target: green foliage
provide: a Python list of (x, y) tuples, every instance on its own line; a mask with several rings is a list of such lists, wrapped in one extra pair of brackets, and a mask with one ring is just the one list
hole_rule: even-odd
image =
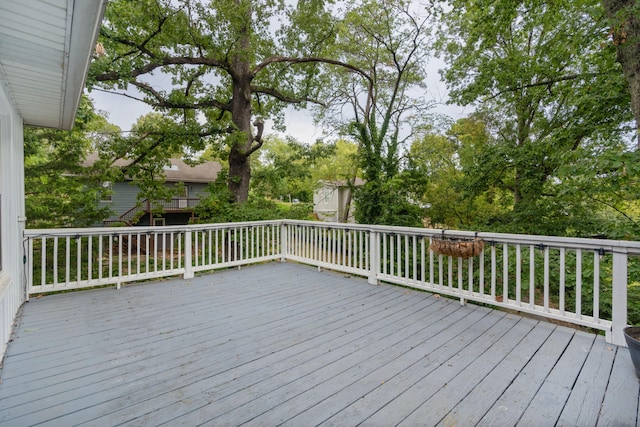
[(28, 228), (61, 227), (79, 227), (90, 226), (109, 216), (109, 207), (100, 207), (98, 202), (105, 190), (101, 184), (105, 181), (109, 181), (108, 175), (102, 174), (98, 169), (90, 170), (83, 167), (82, 162), (95, 144), (102, 138), (102, 134), (118, 130), (112, 125), (108, 124), (105, 118), (95, 113), (89, 98), (83, 97), (77, 114), (74, 128), (70, 131), (25, 127), (24, 133), (25, 189), (25, 204)]
[(489, 142), (473, 149), (475, 156), (461, 165), (466, 174), (462, 189), (468, 196), (477, 197), (488, 191), (511, 192), (513, 197), (512, 211), (506, 224), (504, 217), (487, 218), (486, 224), (499, 223), (510, 231), (562, 234), (581, 213), (581, 203), (557, 203), (559, 169), (574, 153), (599, 150), (618, 143), (624, 136), (631, 116), (628, 110), (628, 95), (613, 50), (607, 45), (607, 24), (598, 18), (603, 15), (600, 3), (595, 1), (527, 2), (506, 0), (492, 3), (451, 1), (452, 9), (443, 15), (447, 33), (460, 36), (447, 39), (442, 46), (449, 66), (445, 73), (454, 100), (464, 104), (477, 103), (491, 137)]
[(313, 180), (312, 172), (316, 165), (323, 163), (328, 157), (334, 154), (334, 146), (320, 143), (310, 146), (299, 142), (291, 138), (284, 140), (270, 136), (265, 143), (258, 158), (254, 159), (253, 169), (252, 192), (257, 196), (283, 200), (297, 199), (306, 202), (311, 202), (316, 184)]
[[(111, 182), (122, 181), (125, 177), (135, 181), (141, 191), (138, 195), (139, 200), (168, 200), (175, 196), (182, 194), (182, 187), (165, 185), (164, 167), (169, 166), (171, 158), (184, 158), (186, 162), (196, 164), (199, 160), (195, 160), (194, 150), (202, 150), (211, 138), (201, 136), (197, 134), (198, 129), (190, 128), (158, 113), (151, 113), (139, 118), (131, 132), (124, 135), (116, 134), (96, 145), (95, 150), (100, 157), (95, 167), (102, 170), (104, 174), (109, 174)], [(128, 163), (122, 168), (113, 167), (113, 163), (120, 158)]]
[[(540, 234), (583, 235), (610, 233), (612, 228), (606, 226), (607, 218), (615, 209), (603, 216), (602, 206), (594, 207), (594, 195), (608, 177), (585, 167), (579, 170), (572, 166), (584, 165), (605, 155), (619, 156), (625, 152), (624, 143), (632, 117), (628, 108), (629, 98), (614, 50), (607, 41), (608, 30), (600, 2), (593, 0), (549, 2), (512, 0), (468, 2), (454, 0), (443, 18), (440, 45), (449, 65), (444, 74), (451, 89), (452, 99), (459, 103), (477, 105), (488, 136), (482, 143), (466, 148), (458, 131), (452, 128), (450, 134), (459, 144), (459, 163), (456, 167), (460, 174), (455, 186), (466, 198), (475, 201), (498, 201), (503, 206), (486, 210), (477, 205), (474, 223), (461, 225), (497, 231)], [(589, 192), (584, 184), (580, 193), (571, 190), (571, 181), (594, 184)]]
[[(333, 107), (322, 112), (322, 119), (341, 130), (358, 144), (358, 164), (365, 184), (355, 190), (356, 220), (363, 223), (380, 224), (420, 224), (420, 217), (404, 187), (398, 181), (401, 168), (401, 152), (410, 135), (417, 130), (422, 118), (418, 113), (428, 106), (423, 96), (426, 57), (430, 34), (427, 30), (428, 16), (421, 16), (411, 9), (411, 3), (403, 1), (364, 1), (349, 10), (338, 28), (337, 46), (340, 50), (343, 60), (357, 66), (364, 74), (336, 73), (333, 84), (326, 89), (332, 91), (335, 102)], [(350, 117), (343, 121), (335, 119), (343, 116), (346, 106)]]
[(505, 156), (500, 154), (503, 148), (487, 131), (482, 115), (460, 120), (452, 125), (446, 135), (432, 134), (414, 142), (410, 150), (408, 168), (410, 173), (422, 178), (420, 202), (426, 206), (425, 214), (432, 226), (447, 228), (530, 234), (636, 239), (639, 235), (638, 182), (638, 153), (629, 150), (616, 139), (590, 139), (574, 150), (558, 154), (559, 164), (541, 188), (538, 197), (523, 199), (516, 205), (511, 187), (516, 176), (505, 164)]
[(284, 219), (313, 220), (313, 203), (296, 203), (288, 206), (288, 211), (283, 214), (282, 218)]
[(357, 223), (392, 225), (414, 227), (422, 227), (422, 210), (411, 198), (412, 194), (408, 190), (402, 179), (398, 178), (384, 181), (380, 180), (367, 181), (364, 185), (355, 188), (354, 196), (356, 203), (355, 218)]
[(226, 187), (227, 171), (223, 170), (219, 174), (217, 180), (208, 186), (208, 195), (202, 198), (195, 211), (199, 223), (215, 223), (236, 222), (281, 219), (310, 219), (313, 209), (313, 205), (308, 203), (295, 204), (290, 206), (258, 196), (254, 196), (244, 203), (234, 203), (230, 200), (228, 188)]
[(573, 201), (587, 207), (590, 211), (584, 218), (593, 218), (593, 223), (589, 232), (593, 234), (601, 234), (613, 239), (640, 239), (640, 171), (638, 166), (640, 162), (640, 152), (629, 150), (622, 145), (614, 145), (595, 152), (591, 150), (583, 150), (568, 158), (564, 165), (560, 168), (558, 175), (563, 184), (559, 197)]
[(340, 139), (330, 144), (317, 141), (312, 148), (320, 144), (323, 148), (324, 155), (318, 161), (314, 162), (311, 169), (312, 181), (316, 183), (322, 180), (329, 181), (336, 181), (345, 180), (354, 176), (361, 177), (362, 175), (361, 170), (358, 166), (357, 155), (358, 145), (344, 139)]
[[(182, 125), (182, 134), (193, 135), (190, 139), (178, 138), (192, 152), (201, 151), (202, 136), (212, 137), (216, 156), (223, 154), (228, 158), (229, 176), (228, 186), (235, 201), (243, 202), (248, 196), (250, 169), (250, 157), (263, 143), (261, 121), (269, 119), (281, 128), (284, 107), (304, 108), (310, 102), (320, 103), (320, 88), (329, 86), (329, 78), (325, 68), (329, 64), (335, 66), (338, 62), (324, 55), (329, 53), (334, 37), (335, 20), (322, 0), (291, 2), (267, 0), (225, 0), (204, 2), (195, 0), (144, 0), (133, 2), (126, 0), (109, 1), (100, 38), (106, 52), (91, 65), (88, 88), (120, 89), (135, 90), (135, 96)], [(158, 144), (173, 147), (175, 137), (181, 135), (170, 129), (164, 129), (168, 138), (153, 138)], [(149, 75), (162, 76), (151, 80)]]

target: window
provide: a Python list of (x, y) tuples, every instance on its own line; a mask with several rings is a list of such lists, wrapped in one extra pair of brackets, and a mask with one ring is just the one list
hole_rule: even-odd
[(153, 218), (153, 226), (165, 226), (165, 218)]

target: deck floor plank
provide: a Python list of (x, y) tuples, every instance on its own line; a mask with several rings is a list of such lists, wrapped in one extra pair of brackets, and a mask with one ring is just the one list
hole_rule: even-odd
[[(416, 363), (424, 357), (424, 353), (443, 350), (443, 346), (433, 341), (421, 341), (426, 331), (422, 330), (416, 335), (404, 338), (400, 341), (394, 342), (380, 342), (380, 350), (370, 358), (351, 367), (315, 386), (308, 389), (282, 404), (271, 407), (268, 411), (261, 413), (259, 417), (254, 417), (247, 425), (260, 425), (265, 419), (268, 423), (279, 425), (289, 420), (292, 416), (308, 410), (319, 403), (329, 401), (327, 405), (330, 413), (340, 409), (341, 400), (334, 397), (338, 392), (348, 388), (365, 377), (369, 377), (369, 388), (372, 384), (382, 384), (389, 378), (397, 374), (399, 367), (395, 364), (407, 366)], [(468, 329), (478, 325), (484, 325), (482, 319), (488, 314), (476, 309), (472, 314), (461, 319), (454, 326), (448, 322), (447, 332), (454, 331), (458, 328)], [(322, 412), (313, 414), (305, 421), (297, 422), (293, 425), (305, 425), (322, 420)], [(346, 395), (353, 395), (354, 391), (348, 390)], [(394, 340), (399, 338), (396, 332)]]
[[(415, 384), (431, 372), (439, 367), (439, 362), (431, 360), (437, 354), (425, 354), (425, 360), (409, 367), (395, 377), (389, 380), (343, 410), (334, 415), (321, 424), (329, 426), (352, 425), (360, 424), (376, 412), (394, 400), (401, 398), (401, 394), (411, 385)], [(515, 327), (519, 320), (507, 317), (503, 313), (495, 312), (491, 315), (499, 320), (493, 327), (483, 334), (483, 339), (488, 342), (493, 350), (502, 348), (506, 339), (513, 341), (516, 336), (518, 341), (522, 338), (517, 330), (524, 325)], [(493, 366), (493, 361), (488, 365)], [(507, 332), (502, 333), (503, 329)]]
[[(439, 310), (427, 315), (419, 316), (422, 322), (413, 321), (407, 326), (398, 325), (384, 330), (384, 334), (370, 335), (358, 346), (347, 346), (339, 351), (334, 350), (325, 357), (313, 359), (303, 365), (297, 366), (278, 376), (251, 388), (251, 394), (240, 393), (228, 396), (224, 399), (214, 402), (196, 413), (190, 414), (195, 422), (211, 422), (217, 424), (249, 421), (256, 416), (268, 411), (272, 408), (286, 403), (299, 394), (322, 384), (328, 380), (341, 375), (350, 368), (380, 357), (389, 357), (382, 352), (387, 349), (393, 352), (400, 352), (405, 348), (417, 345), (423, 336), (438, 335), (447, 330), (447, 326), (473, 314), (455, 307), (451, 310), (452, 304), (447, 303), (444, 310)], [(186, 422), (191, 423), (192, 419), (187, 417)]]
[(169, 279), (129, 285), (117, 291), (109, 288), (33, 298), (21, 311), (15, 337), (9, 346), (0, 375), (0, 426), (49, 425), (240, 425), (339, 426), (362, 425), (553, 425), (637, 425), (640, 392), (627, 349), (605, 344), (603, 337), (530, 318), (526, 318), (417, 291), (387, 285), (371, 286), (364, 279), (290, 263), (268, 263), (239, 270), (226, 270), (189, 279)]
[(640, 420), (627, 417), (628, 413), (637, 413), (638, 403), (638, 393), (639, 385), (636, 376), (631, 373), (635, 371), (633, 365), (628, 353), (622, 349), (618, 349), (616, 353), (612, 372), (598, 420), (598, 426), (636, 426)]
[(516, 425), (542, 385), (564, 352), (574, 335), (574, 331), (563, 328), (556, 328), (529, 361), (502, 395), (494, 404), (484, 418), (480, 420), (480, 424), (503, 425)]
[(531, 402), (519, 421), (517, 425), (534, 427), (545, 425), (555, 425), (570, 394), (578, 374), (582, 368), (595, 339), (595, 335), (580, 331), (576, 331), (566, 349), (562, 354), (542, 385), (537, 391)]
[[(523, 324), (514, 329), (516, 321), (514, 319), (513, 326), (500, 335), (494, 335), (494, 339), (478, 354), (467, 360), (460, 366), (453, 365), (449, 368), (456, 370), (453, 377), (445, 383), (436, 393), (431, 395), (424, 403), (401, 422), (405, 425), (410, 425), (425, 420), (431, 420), (432, 424), (441, 423), (450, 424), (452, 418), (447, 418), (447, 414), (465, 398), (478, 383), (491, 374), (495, 361), (514, 348), (522, 338), (522, 333), (532, 326)], [(483, 340), (484, 336), (478, 339)]]
[[(365, 421), (365, 425), (379, 425), (387, 420), (391, 421), (390, 425), (397, 425), (401, 423), (439, 391), (446, 386), (458, 372), (445, 361), (441, 361), (442, 365), (438, 369), (433, 371), (409, 388), (398, 398), (391, 402)], [(536, 322), (525, 322), (519, 330), (521, 340), (515, 350), (501, 360), (502, 364), (506, 359), (509, 363), (505, 371), (513, 371), (513, 378), (519, 369), (539, 347), (542, 341), (551, 333), (546, 327), (542, 327)], [(488, 375), (483, 380), (492, 384), (492, 390), (496, 381)], [(523, 335), (529, 338), (526, 346), (522, 344)], [(529, 329), (526, 323), (534, 323), (533, 329)], [(438, 423), (438, 420), (422, 420), (426, 422)], [(507, 378), (505, 374), (497, 373), (498, 377)], [(495, 403), (495, 397), (490, 401)], [(472, 406), (476, 402), (471, 401)]]
[[(257, 360), (202, 378), (186, 387), (182, 387), (179, 391), (184, 395), (184, 399), (176, 401), (169, 396), (161, 394), (144, 403), (139, 410), (147, 411), (140, 422), (148, 422), (151, 417), (155, 425), (166, 418), (165, 422), (192, 412), (205, 413), (203, 408), (215, 401), (215, 409), (222, 412), (225, 402), (237, 402), (252, 387), (254, 393), (262, 387), (271, 388), (273, 382), (286, 383), (294, 370), (305, 364), (327, 363), (344, 353), (348, 353), (374, 339), (380, 333), (391, 333), (391, 331), (381, 331), (375, 318), (368, 316), (359, 325), (352, 315), (344, 323), (337, 325), (330, 335), (321, 341), (300, 340), (295, 346), (278, 349), (263, 359)], [(308, 331), (302, 335), (312, 335), (317, 327), (312, 322), (308, 326)], [(399, 326), (403, 326), (401, 312), (393, 314)], [(213, 392), (210, 391), (210, 381), (214, 382), (219, 388)], [(110, 414), (110, 418), (127, 417), (123, 414)], [(353, 334), (345, 334), (345, 328), (353, 329)], [(180, 421), (188, 423), (188, 417)], [(250, 347), (246, 353), (253, 353)], [(295, 373), (293, 379), (298, 379)], [(300, 353), (296, 359), (294, 355)], [(317, 356), (323, 354), (322, 359)], [(266, 365), (270, 369), (263, 369)]]
[[(254, 357), (261, 352), (267, 354), (271, 351), (268, 345), (275, 342), (283, 346), (283, 341), (273, 340), (284, 331), (272, 331), (273, 325), (263, 314), (259, 312), (255, 315), (258, 320), (258, 327), (248, 328), (246, 324), (239, 323), (238, 331), (227, 331), (226, 326), (223, 336), (216, 336), (216, 340), (212, 342), (204, 339), (195, 343), (199, 345), (208, 345), (215, 348), (219, 359), (223, 361), (236, 360), (238, 354), (245, 354)], [(189, 374), (196, 379), (202, 376), (211, 367), (202, 356), (206, 348), (202, 348), (194, 353), (193, 347), (185, 346), (185, 343), (180, 342), (176, 344), (162, 343), (166, 348), (178, 350), (179, 354), (173, 352), (167, 355), (154, 353), (155, 349), (144, 351), (152, 356), (136, 360), (134, 366), (128, 367), (132, 372), (145, 372), (147, 366), (166, 366), (176, 360), (181, 362), (176, 367), (179, 371), (174, 373), (184, 379), (185, 372), (182, 372), (185, 365), (183, 357), (190, 357), (195, 361), (188, 366)], [(166, 385), (161, 378), (145, 376), (138, 377), (136, 382), (142, 394), (147, 395), (150, 391), (144, 386), (148, 382), (161, 388)], [(303, 310), (303, 314), (296, 312), (296, 316), (300, 316), (303, 324), (307, 324), (311, 321), (324, 319), (326, 307), (316, 305), (318, 318), (309, 316), (309, 312)], [(383, 304), (387, 299), (396, 298), (398, 294), (389, 293), (388, 290), (377, 294), (387, 294), (386, 300), (379, 295), (375, 298), (370, 295), (361, 295), (359, 300), (363, 304), (371, 299), (375, 304)], [(89, 378), (88, 386), (93, 389), (93, 374), (83, 376), (84, 372), (80, 373), (74, 373), (80, 380)], [(243, 343), (242, 337), (249, 338), (257, 335), (261, 337), (256, 341), (251, 341), (244, 344), (245, 348), (236, 346), (236, 342)], [(339, 300), (334, 296), (336, 306), (344, 311), (343, 318), (350, 315), (344, 309), (346, 302)], [(292, 329), (291, 316), (284, 318), (282, 329)], [(113, 392), (116, 397), (123, 397), (117, 387), (113, 387)], [(111, 378), (114, 374), (111, 369), (107, 369), (105, 375), (107, 379)], [(108, 401), (113, 407), (120, 408), (118, 402)], [(105, 395), (102, 389), (98, 398), (104, 399)], [(194, 334), (186, 334), (187, 339), (193, 339)], [(198, 361), (204, 362), (205, 366), (198, 367)], [(65, 394), (66, 399), (71, 400), (72, 395)], [(76, 390), (74, 394), (81, 394), (83, 390)], [(134, 390), (128, 390), (128, 399)], [(118, 366), (127, 368), (129, 363)], [(158, 374), (163, 377), (166, 373), (162, 371)], [(76, 413), (73, 417), (80, 418), (80, 414)], [(67, 380), (58, 376), (58, 380)], [(258, 353), (253, 351), (258, 346)], [(96, 367), (103, 366), (99, 362)], [(227, 351), (223, 350), (228, 347)]]
[[(287, 420), (285, 425), (307, 425), (320, 422), (326, 425), (338, 423), (344, 425), (354, 425), (363, 421), (362, 415), (366, 405), (370, 411), (381, 406), (377, 404), (372, 404), (370, 397), (373, 392), (378, 390), (388, 396), (393, 389), (397, 389), (397, 384), (403, 385), (413, 378), (418, 378), (426, 372), (425, 364), (429, 353), (425, 353), (423, 348), (419, 347), (411, 350), (416, 353), (413, 359), (407, 359), (409, 352), (396, 359), (387, 365), (381, 366), (317, 404), (302, 413)], [(503, 316), (495, 312), (490, 315), (482, 318), (472, 336), (465, 337), (463, 333), (457, 337), (459, 341), (469, 343), (478, 341), (479, 347), (490, 347), (496, 343), (493, 339), (485, 339), (490, 337), (500, 336), (514, 325), (501, 321)], [(446, 363), (453, 363), (454, 358), (463, 355), (460, 351)], [(473, 328), (470, 328), (466, 332), (468, 336)], [(357, 411), (348, 409), (353, 405)], [(428, 349), (432, 352), (441, 349)], [(356, 412), (361, 418), (355, 417)], [(481, 336), (486, 338), (480, 340)], [(396, 381), (396, 385), (391, 383)]]
[(598, 418), (606, 389), (609, 382), (612, 367), (616, 352), (616, 348), (602, 340), (597, 340), (592, 347), (583, 368), (580, 372), (565, 406), (558, 421), (558, 425), (597, 425)]
[[(138, 348), (150, 353), (152, 358), (162, 357), (163, 353), (158, 353), (163, 347), (179, 351), (186, 356), (193, 350), (189, 350), (186, 344), (198, 345), (209, 342), (210, 331), (181, 331), (177, 334), (163, 328), (151, 330), (141, 336), (149, 336), (153, 337), (154, 342), (149, 342), (147, 337), (141, 345), (130, 344), (127, 348), (126, 336), (122, 336), (122, 348), (115, 348), (108, 342), (108, 353), (117, 355), (116, 359), (126, 357), (138, 352)], [(217, 335), (217, 341), (209, 344), (219, 346), (230, 343), (232, 338), (242, 338), (243, 334), (259, 334), (262, 339), (268, 342), (273, 341), (273, 336), (277, 336), (279, 331), (274, 329), (273, 323), (261, 324), (262, 328), (255, 327), (250, 330), (243, 326), (238, 329), (225, 330), (225, 335)], [(85, 368), (95, 374), (94, 369), (98, 369), (106, 363), (114, 363), (114, 359), (92, 359), (93, 364)], [(56, 383), (62, 380), (68, 382), (69, 378), (59, 378), (67, 371), (57, 369), (56, 376), (51, 381)], [(79, 379), (86, 378), (73, 364), (69, 369)], [(46, 387), (47, 383), (44, 378), (38, 378), (37, 384), (39, 389)], [(30, 373), (22, 373), (21, 384), (34, 381), (28, 381)], [(289, 317), (284, 320), (283, 327), (290, 327), (292, 319)], [(306, 311), (301, 316), (306, 322), (310, 316), (310, 312)], [(323, 309), (317, 308), (318, 319), (323, 318)], [(175, 358), (181, 356), (180, 354), (170, 354), (169, 356)], [(11, 382), (9, 377), (5, 383), (9, 388)], [(135, 354), (136, 360), (140, 358), (140, 354)]]

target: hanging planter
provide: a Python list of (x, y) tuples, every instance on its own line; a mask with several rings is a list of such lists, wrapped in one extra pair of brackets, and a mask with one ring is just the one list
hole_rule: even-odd
[(448, 239), (444, 237), (444, 231), (442, 238), (434, 238), (429, 247), (431, 251), (438, 254), (461, 258), (468, 258), (477, 256), (484, 250), (484, 241), (477, 237), (472, 240), (468, 240)]

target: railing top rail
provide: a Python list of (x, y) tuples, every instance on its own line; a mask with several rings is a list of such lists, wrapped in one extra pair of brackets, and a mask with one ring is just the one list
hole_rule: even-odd
[(134, 233), (178, 232), (191, 231), (201, 231), (217, 229), (228, 229), (266, 225), (277, 225), (302, 226), (333, 229), (356, 230), (394, 234), (406, 234), (424, 237), (442, 237), (471, 239), (478, 236), (487, 242), (498, 244), (505, 243), (510, 244), (533, 245), (539, 247), (564, 248), (594, 250), (603, 250), (607, 252), (621, 252), (640, 256), (640, 241), (631, 241), (588, 238), (578, 238), (555, 236), (529, 235), (464, 231), (390, 226), (335, 223), (299, 220), (268, 220), (260, 221), (164, 226), (130, 227), (61, 228), (53, 229), (27, 229), (23, 232), (25, 237), (68, 236), (91, 235), (114, 235)]
[(239, 222), (201, 224), (160, 226), (134, 226), (112, 227), (71, 228), (35, 229), (25, 229), (24, 233), (24, 237), (70, 236), (100, 235), (119, 235), (126, 234), (172, 232), (199, 231), (214, 229), (229, 229), (256, 226), (265, 225), (277, 225), (283, 222), (280, 220), (269, 220), (265, 221)]
[(284, 225), (291, 225), (306, 226), (318, 228), (342, 229), (349, 230), (355, 230), (370, 231), (377, 226), (349, 223), (328, 222), (320, 221), (296, 220), (284, 220)]

